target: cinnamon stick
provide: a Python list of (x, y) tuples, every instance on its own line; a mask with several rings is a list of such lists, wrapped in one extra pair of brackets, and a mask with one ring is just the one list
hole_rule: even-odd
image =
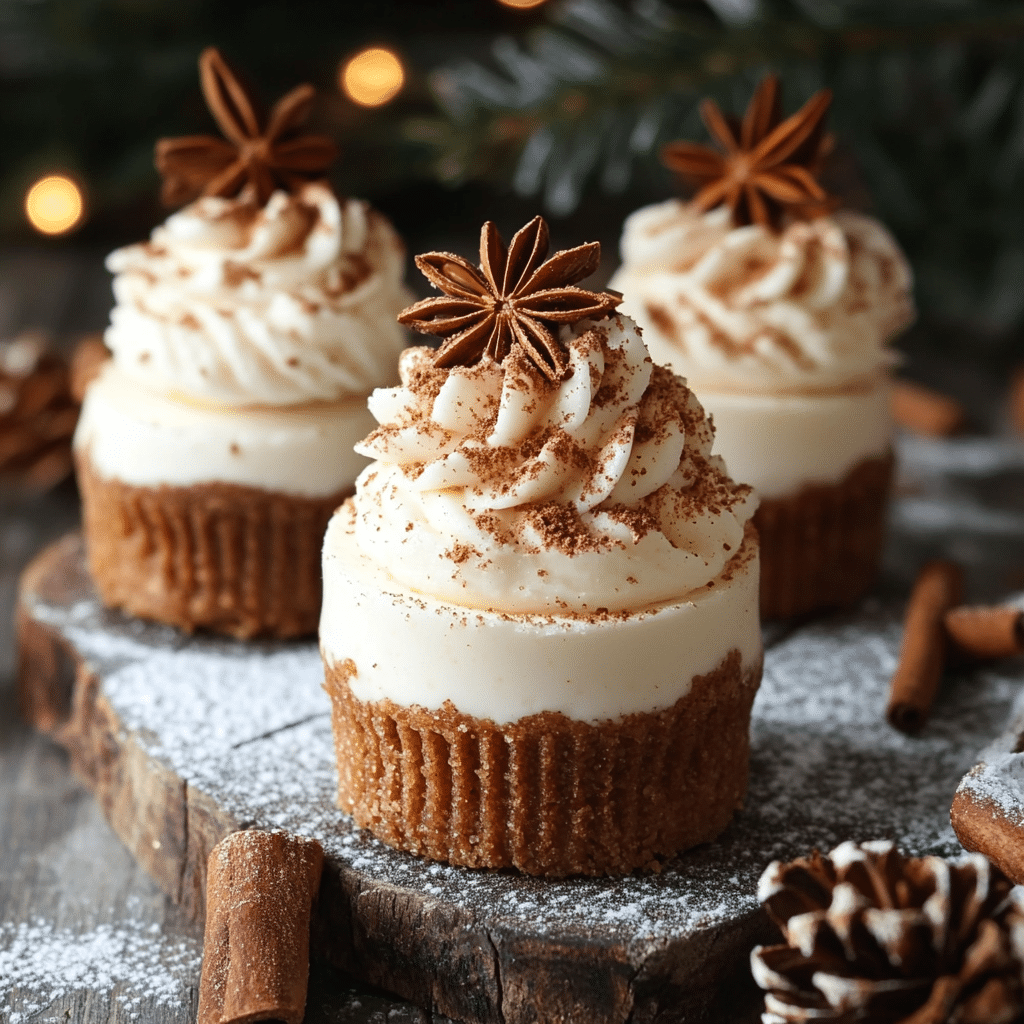
[(943, 620), (946, 612), (960, 602), (962, 589), (962, 573), (958, 566), (948, 561), (936, 560), (924, 565), (912, 590), (905, 617), (903, 641), (898, 665), (892, 679), (886, 716), (892, 726), (906, 733), (914, 733), (923, 726), (928, 717), (940, 682), (945, 659), (946, 641)]
[(948, 611), (943, 619), (947, 634), (959, 652), (974, 658), (984, 659), (1010, 657), (1024, 653), (1024, 610), (1011, 606), (959, 606)]
[(309, 966), (309, 932), (312, 906), (317, 895), (324, 856), (319, 842), (282, 832), (250, 831), (232, 833), (212, 850), (208, 863), (206, 925), (197, 1024), (247, 1024), (254, 1021), (279, 1020), (291, 1024), (300, 1024), (304, 1016)]
[(904, 380), (894, 380), (891, 385), (890, 396), (890, 410), (894, 421), (900, 426), (915, 433), (936, 437), (949, 436), (963, 429), (966, 421), (966, 413), (963, 406), (954, 399), (916, 383)]

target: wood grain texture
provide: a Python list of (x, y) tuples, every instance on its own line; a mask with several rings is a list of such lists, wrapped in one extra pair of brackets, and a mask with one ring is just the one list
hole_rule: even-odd
[[(101, 807), (69, 767), (68, 753), (49, 736), (31, 729), (20, 713), (18, 688), (14, 676), (14, 611), (16, 578), (34, 550), (77, 524), (77, 498), (70, 483), (45, 497), (0, 499), (0, 959), (11, 948), (15, 930), (27, 928), (32, 939), (70, 948), (105, 940), (134, 944), (93, 969), (71, 978), (64, 963), (57, 962), (29, 984), (0, 970), (0, 1020), (61, 1021), (67, 1024), (116, 1024), (143, 1019), (147, 1024), (193, 1024), (196, 1015), (202, 930), (160, 889), (112, 830)], [(321, 962), (312, 967), (306, 1018), (308, 1024), (444, 1024), (447, 1019), (376, 991)], [(40, 624), (51, 645), (37, 647), (48, 659), (36, 669), (62, 681), (57, 701), (47, 696), (46, 707), (58, 709), (45, 728), (54, 729), (70, 715), (74, 662), (66, 646), (52, 647), (52, 628)], [(150, 984), (155, 972), (165, 983), (172, 976), (178, 985), (160, 998), (144, 998), (135, 1006), (127, 998)], [(217, 814), (207, 796), (193, 793), (191, 814)], [(203, 850), (191, 849), (189, 856), (206, 858)], [(184, 949), (187, 963), (177, 963)]]
[[(717, 1019), (723, 1000), (735, 1004), (738, 990), (747, 1012), (734, 1020), (754, 1019), (757, 998), (745, 973), (747, 950), (769, 934), (763, 915), (748, 911), (731, 919), (684, 930), (657, 944), (631, 944), (607, 932), (567, 924), (563, 934), (533, 932), (503, 920), (497, 909), (437, 897), (418, 885), (400, 886), (336, 855), (328, 858), (314, 935), (314, 953), (357, 977), (434, 1011), (461, 1020), (511, 1024), (536, 1020), (608, 1022)], [(201, 919), (204, 902), (206, 856), (231, 830), (265, 822), (246, 818), (177, 773), (152, 752), (151, 737), (124, 723), (104, 689), (104, 678), (125, 662), (86, 654), (71, 622), (93, 598), (83, 566), (80, 538), (73, 534), (49, 548), (26, 570), (19, 605), (22, 703), (67, 751), (73, 768), (93, 792), (108, 821), (136, 860), (193, 921)], [(496, 876), (519, 901), (537, 884), (532, 879)], [(351, 833), (355, 828), (329, 804), (319, 809)], [(400, 856), (427, 874), (431, 866), (380, 847), (382, 858)], [(259, 737), (245, 744), (251, 753), (272, 741)], [(38, 694), (59, 695), (56, 707), (39, 698)], [(174, 641), (188, 648), (201, 641), (179, 637)], [(742, 979), (736, 988), (722, 988), (727, 978)], [(63, 673), (58, 680), (39, 676), (42, 671)]]
[[(337, 808), (334, 751), (319, 654), (313, 644), (247, 643), (180, 633), (102, 609), (91, 590), (78, 539), (69, 537), (42, 553), (26, 575), (20, 605), (27, 657), (23, 688), (33, 689), (32, 666), (62, 666), (71, 674), (52, 691), (72, 693), (54, 728), (120, 836), (167, 892), (194, 916), (202, 911), (206, 853), (235, 827), (279, 827), (320, 840), (327, 854), (320, 910), (314, 925), (314, 956), (439, 1015), (484, 1024), (587, 1020), (596, 1024), (756, 1019), (759, 1001), (746, 968), (750, 946), (771, 936), (754, 894), (766, 862), (828, 848), (847, 838), (892, 838), (911, 854), (957, 852), (947, 818), (953, 789), (980, 749), (1005, 726), (1018, 680), (989, 669), (943, 686), (927, 733), (912, 741), (888, 727), (882, 711), (900, 640), (901, 607), (878, 606), (823, 622), (773, 631), (765, 657), (766, 675), (753, 716), (751, 790), (745, 809), (718, 840), (667, 863), (660, 874), (611, 879), (537, 880), (509, 872), (474, 871), (436, 864), (390, 849), (355, 827)], [(61, 649), (57, 653), (33, 650), (39, 643)]]
[[(0, 920), (7, 927), (25, 926), (36, 939), (65, 934), (89, 943), (101, 928), (120, 934), (120, 922), (130, 922), (128, 936), (145, 936), (149, 948), (147, 963), (158, 963), (177, 941), (185, 943), (196, 959), (193, 967), (184, 970), (174, 1002), (144, 1005), (145, 1019), (153, 1024), (189, 1024), (195, 1017), (198, 983), (199, 934), (182, 910), (158, 890), (108, 827), (91, 795), (68, 771), (65, 753), (44, 737), (31, 733), (17, 718), (14, 688), (9, 684), (0, 688)], [(87, 973), (72, 987), (57, 975), (30, 985), (0, 977), (0, 1019), (9, 1020), (42, 1004), (47, 1013), (34, 1019), (67, 1021), (71, 1024), (99, 1024), (122, 1019), (113, 981), (100, 982), (98, 973)], [(63, 965), (55, 961), (52, 970), (59, 976)], [(131, 973), (131, 964), (122, 964), (125, 973)]]

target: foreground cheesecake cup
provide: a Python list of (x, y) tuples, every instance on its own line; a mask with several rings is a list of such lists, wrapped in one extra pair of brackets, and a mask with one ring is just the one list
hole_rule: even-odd
[[(373, 387), (395, 381), (395, 360), (406, 339), (394, 316), (409, 300), (403, 285), (403, 247), (387, 220), (358, 200), (338, 200), (326, 181), (307, 179), (324, 171), (334, 155), (329, 139), (290, 136), (312, 102), (312, 87), (300, 86), (277, 104), (262, 135), (252, 111), (237, 106), (244, 94), (215, 50), (200, 61), (206, 95), (231, 144), (214, 139), (165, 140), (156, 148), (168, 198), (177, 201), (201, 189), (206, 193), (155, 229), (149, 242), (115, 251), (108, 259), (116, 300), (104, 341), (113, 353), (87, 391), (74, 444), (90, 570), (105, 604), (187, 629), (205, 627), (241, 637), (315, 633), (321, 603), (320, 548), (328, 520), (367, 463), (351, 447), (374, 425), (365, 401)], [(252, 135), (268, 140), (260, 158), (240, 164), (238, 137)], [(288, 153), (302, 155), (303, 174), (287, 169)]]
[(711, 452), (712, 432), (701, 407), (680, 378), (651, 362), (636, 324), (614, 312), (617, 299), (572, 287), (598, 265), (596, 244), (557, 254), (546, 263), (547, 229), (539, 217), (517, 233), (507, 254), (492, 224), (483, 227), (480, 270), (454, 254), (432, 253), (416, 261), (445, 295), (415, 304), (402, 321), (446, 338), (440, 350), (410, 348), (400, 358), (401, 387), (375, 391), (368, 405), (380, 425), (356, 450), (375, 458), (329, 526), (324, 546), (324, 604), (319, 631), (338, 757), (340, 806), (386, 843), (431, 858), (474, 867), (510, 867), (547, 876), (630, 872), (717, 836), (742, 802), (747, 783), (749, 713), (761, 672), (757, 541), (750, 488), (735, 486)]
[(770, 76), (759, 88), (741, 126), (733, 128), (710, 101), (702, 110), (722, 153), (683, 142), (669, 144), (662, 155), (665, 163), (702, 188), (691, 202), (672, 200), (641, 209), (626, 219), (622, 241), (622, 264), (610, 284), (624, 293), (623, 309), (641, 325), (652, 357), (683, 375), (713, 419), (717, 447), (734, 479), (752, 484), (762, 499), (755, 520), (761, 539), (761, 600), (765, 617), (788, 616), (856, 602), (871, 586), (880, 561), (893, 465), (887, 386), (891, 356), (886, 344), (913, 320), (911, 271), (892, 236), (876, 219), (834, 207), (814, 177), (829, 143), (822, 129), (830, 97), (820, 92), (792, 118), (781, 121), (778, 81)]

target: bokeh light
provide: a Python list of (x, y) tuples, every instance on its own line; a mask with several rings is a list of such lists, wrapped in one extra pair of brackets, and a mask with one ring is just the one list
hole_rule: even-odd
[(343, 92), (354, 102), (363, 106), (374, 107), (387, 103), (399, 93), (405, 81), (405, 73), (401, 62), (395, 53), (383, 47), (366, 48), (348, 60), (342, 68), (340, 82)]
[(497, 0), (504, 6), (521, 9), (527, 9), (540, 6), (546, 0)]
[(27, 218), (34, 228), (43, 234), (56, 235), (68, 232), (81, 222), (84, 212), (84, 201), (82, 190), (74, 180), (62, 174), (50, 174), (33, 183), (26, 196), (24, 205)]

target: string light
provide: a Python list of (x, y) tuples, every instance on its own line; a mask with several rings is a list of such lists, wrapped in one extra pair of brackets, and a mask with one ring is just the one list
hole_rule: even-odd
[(520, 9), (527, 9), (540, 6), (546, 0), (499, 0), (497, 1), (505, 6)]
[(343, 91), (352, 101), (362, 106), (375, 107), (387, 103), (399, 93), (405, 81), (405, 73), (401, 62), (395, 53), (383, 47), (371, 47), (363, 50), (348, 60), (341, 71), (340, 84)]
[(52, 174), (43, 177), (33, 184), (26, 195), (24, 206), (28, 220), (37, 231), (49, 235), (64, 234), (79, 224), (84, 214), (84, 201), (82, 190), (74, 180), (62, 174)]

